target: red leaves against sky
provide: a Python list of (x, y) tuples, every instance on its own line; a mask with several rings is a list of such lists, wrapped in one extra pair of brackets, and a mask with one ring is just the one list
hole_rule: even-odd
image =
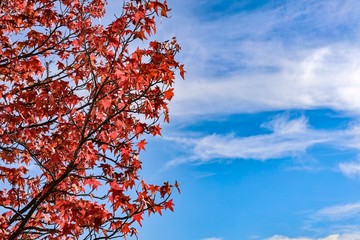
[(175, 39), (164, 42), (151, 41), (146, 49), (136, 48), (136, 43), (145, 42), (156, 31), (155, 17), (166, 17), (169, 10), (166, 3), (156, 0), (126, 0), (121, 14), (106, 26), (102, 25), (99, 19), (104, 17), (106, 5), (104, 0), (22, 0), (12, 1), (0, 1), (0, 183), (0, 239), (109, 239), (138, 233), (132, 223), (142, 224), (143, 214), (161, 213), (166, 209), (173, 211), (173, 204), (170, 196), (172, 187), (178, 188), (178, 184), (171, 185), (167, 182), (160, 186), (145, 183), (139, 176), (141, 161), (138, 156), (140, 151), (145, 149), (146, 141), (138, 138), (144, 134), (161, 135), (160, 119), (169, 121), (167, 103), (173, 96), (173, 84), (176, 69), (184, 77), (183, 67), (174, 58), (180, 48)]

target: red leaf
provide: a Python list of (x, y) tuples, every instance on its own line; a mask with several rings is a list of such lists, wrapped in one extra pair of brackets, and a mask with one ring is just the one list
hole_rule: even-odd
[(119, 135), (115, 130), (113, 133), (112, 131), (109, 135), (109, 137), (111, 140), (115, 140), (118, 136)]
[(80, 43), (79, 39), (76, 39), (72, 41), (72, 45), (76, 48), (80, 47), (81, 45), (81, 41)]
[(137, 213), (139, 214), (134, 214), (133, 216), (133, 220), (138, 222), (140, 226), (142, 226), (141, 221), (142, 220), (143, 220), (142, 214), (144, 213)]
[(152, 134), (155, 136), (156, 135), (160, 135), (161, 137), (161, 129), (162, 129), (159, 124), (155, 126), (154, 126), (152, 130)]
[(171, 88), (167, 90), (164, 92), (164, 98), (168, 100), (171, 100), (174, 95), (173, 90), (173, 88)]
[(182, 78), (182, 79), (186, 79), (185, 78), (184, 74), (185, 76), (184, 65), (180, 65), (179, 67), (180, 75)]
[(142, 12), (137, 12), (134, 14), (134, 18), (135, 24), (138, 24), (139, 22), (144, 16)]
[(152, 195), (154, 195), (158, 190), (159, 192), (159, 186), (156, 186), (152, 184), (149, 184), (149, 189)]
[(93, 188), (91, 189), (98, 189), (98, 187), (102, 185), (100, 181), (96, 180), (97, 179), (89, 178), (91, 179), (87, 179), (84, 181), (84, 185), (89, 185)]
[(154, 211), (158, 212), (161, 216), (162, 214), (162, 207), (157, 205), (155, 206), (154, 207)]
[(173, 207), (174, 205), (172, 201), (172, 199), (168, 201), (167, 201), (164, 203), (165, 207), (165, 209), (171, 209), (169, 210), (174, 211)]
[(143, 150), (145, 150), (145, 145), (148, 143), (144, 140), (142, 140), (137, 144), (138, 148), (138, 151)]
[(180, 194), (181, 192), (179, 187), (181, 185), (176, 181), (175, 182), (174, 187), (177, 189)]
[(143, 133), (144, 129), (142, 125), (141, 124), (137, 124), (135, 127), (135, 134), (138, 138), (139, 134)]
[(59, 70), (63, 70), (65, 67), (65, 66), (62, 62), (58, 61), (57, 64)]
[(111, 99), (107, 98), (103, 98), (105, 99), (102, 99), (100, 103), (101, 103), (101, 104), (105, 110), (109, 108), (111, 105), (111, 101), (112, 103)]

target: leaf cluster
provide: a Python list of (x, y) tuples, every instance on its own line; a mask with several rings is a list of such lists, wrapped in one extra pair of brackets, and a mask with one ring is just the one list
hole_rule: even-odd
[[(172, 187), (178, 188), (178, 184), (171, 185), (167, 182), (159, 186), (147, 183), (138, 176), (142, 164), (138, 154), (147, 146), (143, 134), (161, 135), (160, 119), (169, 122), (168, 103), (173, 96), (173, 83), (177, 69), (184, 78), (184, 68), (175, 59), (175, 55), (181, 50), (175, 38), (164, 42), (146, 40), (156, 32), (156, 17), (167, 17), (169, 9), (166, 2), (155, 0), (127, 0), (122, 7), (123, 12), (105, 27), (99, 20), (105, 16), (107, 2), (103, 0), (2, 0), (0, 4), (0, 178), (2, 184), (0, 190), (0, 239), (111, 239), (136, 234), (135, 221), (141, 225), (144, 212), (161, 214), (164, 209), (173, 210), (173, 204), (170, 198)], [(139, 41), (149, 44), (146, 48), (136, 47)]]

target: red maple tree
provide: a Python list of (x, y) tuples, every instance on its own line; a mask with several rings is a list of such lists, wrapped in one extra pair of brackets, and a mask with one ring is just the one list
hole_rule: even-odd
[[(123, 3), (121, 13), (106, 26), (99, 20), (105, 16), (107, 0), (1, 0), (0, 5), (0, 212), (0, 239), (110, 239), (136, 234), (134, 222), (141, 224), (144, 214), (161, 213), (166, 209), (173, 210), (173, 204), (170, 198), (172, 187), (179, 188), (177, 183), (172, 185), (167, 182), (160, 186), (145, 183), (139, 176), (141, 165), (138, 155), (145, 147), (144, 134), (161, 135), (159, 120), (169, 121), (167, 104), (174, 94), (172, 86), (177, 69), (183, 78), (184, 68), (174, 58), (180, 48), (175, 39), (163, 42), (146, 40), (156, 32), (156, 17), (166, 17), (169, 10), (166, 1), (152, 0), (128, 0)], [(149, 46), (140, 49), (139, 44)]]

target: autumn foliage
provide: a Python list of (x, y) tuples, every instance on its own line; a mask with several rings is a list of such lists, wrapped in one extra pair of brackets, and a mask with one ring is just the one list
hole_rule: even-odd
[(169, 9), (166, 3), (158, 0), (129, 0), (116, 3), (120, 10), (109, 24), (104, 24), (107, 4), (106, 0), (0, 0), (0, 227), (0, 239), (107, 239), (123, 237), (136, 234), (136, 223), (141, 224), (144, 214), (162, 213), (165, 209), (174, 210), (170, 197), (173, 187), (178, 188), (178, 184), (165, 183), (159, 186), (147, 183), (138, 176), (142, 164), (138, 154), (146, 147), (145, 135), (161, 135), (160, 122), (169, 121), (167, 104), (173, 96), (173, 82), (177, 70), (183, 78), (184, 68), (174, 58), (180, 48), (175, 39), (163, 42), (147, 40), (156, 32), (156, 18), (167, 18)]

